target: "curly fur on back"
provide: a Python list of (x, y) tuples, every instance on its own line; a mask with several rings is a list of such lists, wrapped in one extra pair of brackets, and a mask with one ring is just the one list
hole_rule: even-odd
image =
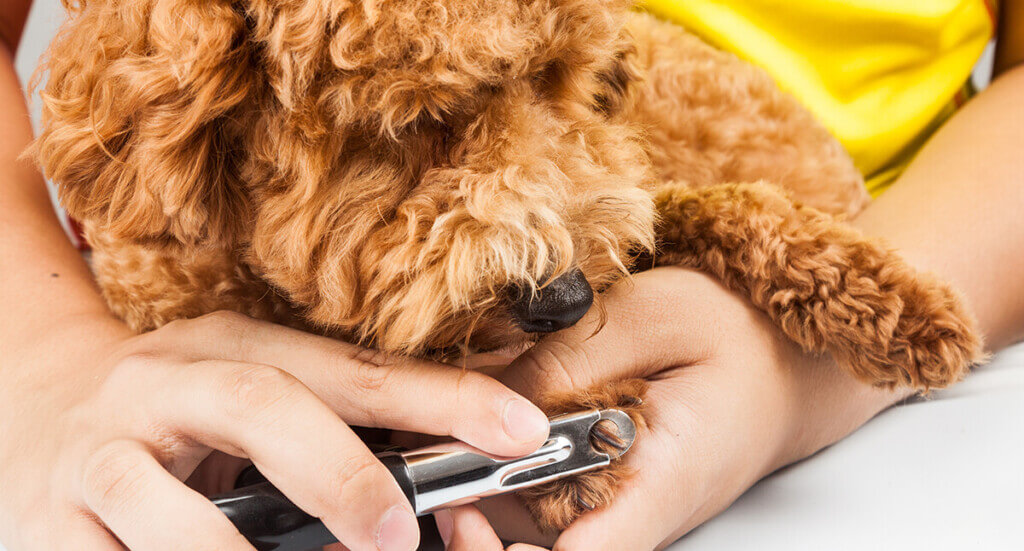
[[(860, 176), (838, 143), (794, 99), (778, 90), (766, 73), (702, 43), (678, 27), (633, 12), (626, 0), (64, 0), (72, 16), (49, 51), (43, 130), (35, 151), (70, 213), (84, 222), (101, 288), (113, 310), (138, 331), (224, 308), (401, 353), (440, 356), (458, 347), (497, 348), (535, 339), (517, 328), (507, 310), (508, 288), (536, 290), (577, 267), (597, 293), (636, 268), (638, 255), (653, 252), (657, 263), (686, 265), (709, 271), (764, 310), (806, 351), (831, 354), (866, 383), (927, 389), (955, 383), (982, 354), (973, 320), (951, 288), (910, 268), (895, 254), (841, 223), (868, 204)], [(609, 499), (628, 470), (618, 465), (525, 495), (541, 526), (557, 530)], [(626, 407), (642, 425), (642, 382), (628, 381), (550, 398), (544, 404), (551, 413), (583, 407)]]
[[(222, 256), (247, 267), (298, 310), (306, 324), (391, 350), (418, 353), (447, 346), (475, 332), (473, 345), (492, 346), (516, 331), (496, 298), (508, 284), (538, 286), (577, 265), (599, 289), (626, 272), (631, 249), (653, 247), (652, 177), (635, 127), (610, 122), (595, 106), (608, 98), (605, 74), (613, 69), (618, 51), (628, 46), (621, 27), (626, 11), (586, 1), (528, 2), (379, 2), (92, 0), (75, 6), (72, 20), (50, 50), (39, 156), (71, 214), (86, 221), (89, 239), (125, 248), (97, 247), (97, 271), (105, 287), (126, 296), (154, 292), (128, 285), (110, 263), (123, 266), (125, 255), (149, 264), (153, 253), (173, 264), (196, 247), (221, 247)], [(200, 313), (210, 304), (232, 308), (208, 290), (159, 283), (162, 305), (129, 317), (139, 330)], [(224, 282), (237, 278), (233, 270), (223, 270)]]

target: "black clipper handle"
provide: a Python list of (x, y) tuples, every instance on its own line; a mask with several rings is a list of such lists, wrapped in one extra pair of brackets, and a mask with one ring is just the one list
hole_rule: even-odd
[[(215, 496), (211, 500), (229, 519), (244, 537), (259, 551), (305, 551), (338, 542), (336, 538), (331, 534), (319, 519), (304, 512), (270, 483), (265, 481)], [(415, 509), (415, 495), (409, 471), (405, 461), (400, 454), (393, 452), (377, 453), (378, 459), (387, 467)]]

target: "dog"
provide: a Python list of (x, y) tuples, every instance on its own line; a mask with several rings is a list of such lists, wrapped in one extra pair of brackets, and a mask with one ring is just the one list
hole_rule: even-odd
[[(621, 0), (169, 0), (64, 0), (72, 15), (48, 53), (43, 129), (34, 152), (94, 250), (94, 271), (110, 308), (138, 332), (219, 310), (231, 310), (399, 354), (451, 359), (467, 351), (522, 346), (577, 322), (610, 285), (653, 265), (683, 265), (710, 272), (764, 311), (807, 352), (829, 353), (860, 379), (874, 385), (937, 388), (956, 382), (981, 355), (981, 342), (972, 319), (951, 287), (909, 267), (894, 253), (843, 223), (869, 204), (861, 176), (837, 140), (764, 72)], [(542, 529), (561, 530), (585, 511), (607, 504), (627, 471), (616, 462), (610, 468), (523, 494)], [(553, 397), (544, 406), (551, 413), (585, 407), (623, 407), (642, 425), (643, 381), (626, 381), (592, 391)]]

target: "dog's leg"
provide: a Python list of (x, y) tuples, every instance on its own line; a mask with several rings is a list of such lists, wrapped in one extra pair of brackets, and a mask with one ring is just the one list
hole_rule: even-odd
[[(750, 299), (779, 325), (783, 332), (809, 352), (830, 354), (863, 381), (882, 386), (908, 386), (925, 390), (949, 385), (962, 378), (969, 366), (982, 359), (981, 342), (972, 319), (951, 287), (913, 270), (899, 256), (861, 235), (858, 231), (815, 209), (793, 203), (775, 185), (763, 184), (718, 185), (697, 189), (669, 183), (657, 191), (654, 198), (662, 218), (656, 264), (687, 266), (707, 271)], [(583, 513), (610, 503), (621, 482), (631, 474), (624, 464), (614, 462), (608, 468), (520, 493), (543, 531), (562, 530)], [(585, 392), (550, 397), (541, 404), (551, 414), (590, 408), (623, 407), (642, 425), (641, 401), (647, 387), (643, 381), (632, 380), (603, 385)], [(599, 438), (594, 444), (614, 447), (614, 443)]]
[(947, 386), (962, 378), (969, 367), (982, 359), (982, 344), (974, 322), (956, 293), (947, 285), (910, 267), (895, 253), (830, 216), (790, 201), (774, 186), (762, 183), (713, 186), (696, 190), (680, 185), (667, 184), (656, 193), (656, 203), (662, 218), (657, 265), (684, 265), (710, 272), (734, 290), (749, 297), (755, 305), (766, 312), (789, 337), (809, 352), (828, 353), (860, 379), (883, 387), (906, 386), (925, 390)]
[(218, 310), (233, 310), (258, 318), (287, 324), (293, 317), (286, 303), (238, 261), (234, 253), (226, 246), (187, 246), (174, 241), (137, 243), (127, 240), (112, 238), (87, 225), (87, 236), (94, 249), (92, 260), (93, 268), (104, 296), (112, 311), (133, 329), (140, 332), (153, 329), (176, 319), (195, 317)]
[(786, 190), (789, 196), (830, 214), (854, 215), (869, 203), (862, 177), (841, 144), (794, 97), (782, 91), (767, 72), (733, 55), (713, 48), (675, 24), (656, 19), (648, 14), (636, 13), (628, 26), (637, 46), (633, 60), (643, 78), (629, 86), (629, 95), (620, 116), (645, 128), (651, 161), (661, 181), (678, 181), (697, 188), (729, 182), (769, 181)]
[[(592, 433), (591, 443), (596, 449), (613, 457), (612, 464), (599, 470), (525, 490), (519, 494), (529, 508), (539, 527), (545, 531), (560, 531), (585, 512), (599, 508), (610, 502), (619, 484), (631, 474), (629, 468), (619, 461), (621, 441), (617, 437), (615, 424), (601, 422)], [(550, 415), (594, 409), (617, 408), (627, 413), (638, 427), (639, 437), (646, 428), (643, 413), (643, 400), (648, 384), (639, 378), (609, 383), (604, 383), (591, 389), (549, 396), (541, 400), (540, 406)]]

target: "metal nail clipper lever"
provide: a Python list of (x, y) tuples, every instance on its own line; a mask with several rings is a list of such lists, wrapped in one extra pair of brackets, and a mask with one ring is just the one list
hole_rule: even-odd
[[(594, 448), (591, 438), (595, 437), (616, 449), (619, 456), (627, 451), (635, 439), (636, 428), (629, 416), (616, 408), (568, 414), (550, 418), (550, 437), (538, 450), (524, 457), (512, 459), (494, 457), (461, 443), (446, 443), (406, 452), (386, 452), (376, 455), (395, 477), (419, 517), (440, 509), (473, 502), (481, 498), (515, 491), (607, 466), (614, 457)], [(212, 500), (259, 551), (302, 551), (337, 542), (318, 519), (303, 512), (267, 481), (215, 496)], [(616, 425), (616, 437), (611, 440), (597, 426), (599, 421), (610, 421)]]

